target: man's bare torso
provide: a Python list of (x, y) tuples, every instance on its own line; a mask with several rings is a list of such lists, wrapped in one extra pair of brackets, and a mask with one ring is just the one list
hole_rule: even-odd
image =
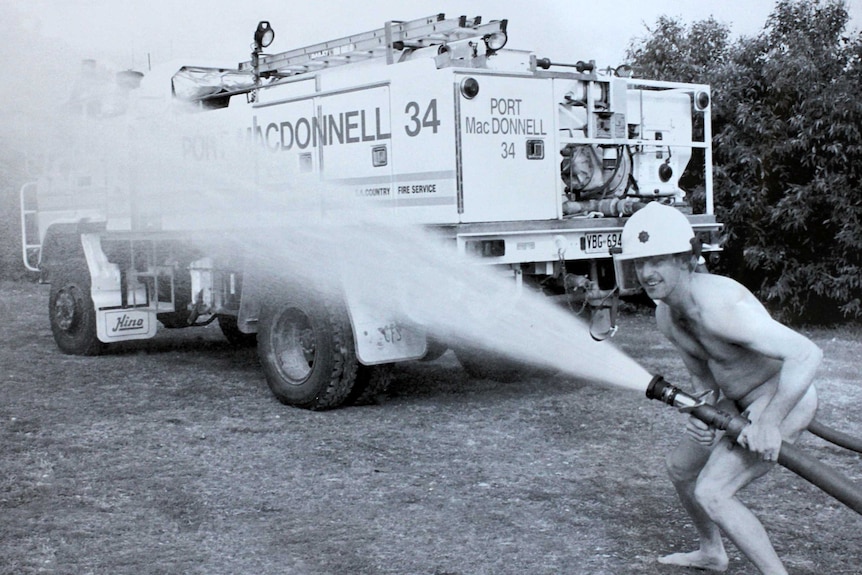
[[(725, 396), (746, 406), (764, 393), (772, 393), (777, 384), (781, 361), (743, 347), (730, 339), (717, 335), (712, 327), (717, 318), (716, 314), (722, 314), (721, 321), (738, 322), (738, 330), (746, 330), (749, 323), (771, 319), (765, 309), (741, 286), (734, 281), (721, 276), (702, 274), (695, 274), (692, 286), (693, 305), (685, 309), (676, 309), (660, 302), (657, 312), (657, 319), (662, 330), (673, 343), (684, 353), (704, 363), (718, 388)], [(740, 309), (739, 303), (745, 303), (746, 317), (734, 317), (732, 309)]]

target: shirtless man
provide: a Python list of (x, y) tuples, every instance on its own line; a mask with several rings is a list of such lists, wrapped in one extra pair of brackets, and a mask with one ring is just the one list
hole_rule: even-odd
[(667, 458), (668, 473), (700, 537), (700, 547), (695, 552), (670, 554), (659, 559), (660, 563), (719, 571), (727, 570), (728, 558), (721, 539), (721, 529), (764, 575), (787, 575), (786, 571), (758, 518), (736, 498), (736, 493), (771, 469), (778, 456), (782, 440), (793, 443), (815, 415), (818, 400), (812, 382), (822, 357), (820, 349), (807, 338), (776, 321), (746, 288), (728, 277), (694, 272), (699, 254), (692, 252), (693, 231), (686, 218), (676, 209), (653, 202), (630, 218), (624, 228), (618, 264), (634, 264), (638, 281), (655, 303), (658, 329), (677, 347), (691, 376), (695, 393), (708, 393), (725, 412), (742, 413), (752, 421), (737, 438), (738, 447), (692, 416), (677, 448)]

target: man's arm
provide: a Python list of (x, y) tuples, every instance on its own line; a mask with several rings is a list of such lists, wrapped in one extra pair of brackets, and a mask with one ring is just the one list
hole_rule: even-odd
[(740, 434), (739, 443), (771, 460), (777, 458), (781, 442), (781, 436), (778, 427), (809, 389), (822, 359), (822, 350), (808, 338), (773, 319), (753, 296), (747, 294), (719, 313), (711, 314), (710, 329), (725, 340), (767, 357), (773, 358), (781, 361), (778, 384), (772, 397), (757, 419)]
[[(681, 341), (680, 335), (674, 328), (667, 306), (659, 301), (656, 311), (657, 324), (661, 332), (679, 351), (683, 362), (689, 372), (694, 393), (698, 395), (711, 391), (715, 392), (719, 389), (709, 368), (705, 358), (693, 353), (692, 346), (697, 344), (690, 341), (687, 345)], [(716, 431), (692, 415), (688, 420), (686, 426), (686, 433), (696, 442), (705, 446), (712, 446), (716, 436)], [(706, 398), (708, 402), (713, 403), (717, 396)]]
[(708, 366), (707, 359), (703, 354), (698, 354), (693, 350), (700, 345), (689, 337), (687, 342), (674, 326), (670, 316), (668, 306), (659, 302), (656, 309), (657, 326), (666, 338), (676, 347), (680, 354), (683, 362), (690, 374), (694, 392), (699, 393), (718, 390), (719, 388)]

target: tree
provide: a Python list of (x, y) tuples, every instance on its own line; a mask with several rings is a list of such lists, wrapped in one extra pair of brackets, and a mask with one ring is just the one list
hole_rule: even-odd
[[(726, 224), (727, 236), (720, 270), (742, 281), (784, 318), (827, 321), (843, 317), (862, 318), (862, 181), (862, 105), (857, 96), (862, 88), (862, 37), (844, 34), (849, 17), (843, 0), (779, 0), (759, 36), (740, 39), (710, 62), (679, 65), (677, 74), (702, 70), (702, 75), (679, 78), (713, 85), (714, 177), (717, 217)], [(665, 63), (660, 68), (637, 62), (638, 67), (656, 73), (673, 73), (673, 69)], [(691, 30), (683, 27), (683, 47), (694, 40)], [(634, 57), (649, 57), (657, 51), (629, 51)], [(681, 56), (695, 59), (694, 53), (682, 51)]]
[(731, 46), (729, 26), (712, 18), (694, 22), (690, 27), (676, 19), (663, 15), (658, 18), (654, 27), (645, 26), (648, 33), (648, 37), (631, 41), (627, 49), (627, 58), (632, 63), (635, 74), (639, 77), (660, 80), (683, 82), (701, 82), (712, 75), (717, 67), (724, 62)]

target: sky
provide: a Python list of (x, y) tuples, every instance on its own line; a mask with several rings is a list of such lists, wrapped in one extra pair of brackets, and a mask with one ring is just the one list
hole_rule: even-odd
[[(538, 55), (560, 62), (595, 59), (601, 68), (622, 63), (629, 40), (646, 35), (646, 26), (654, 24), (659, 15), (668, 15), (689, 23), (710, 17), (730, 25), (733, 35), (754, 35), (760, 31), (774, 6), (774, 0), (617, 0), (610, 2), (575, 0), (536, 0), (504, 3), (497, 0), (377, 0), (367, 3), (326, 0), (186, 0), (32, 0), (24, 3), (0, 0), (0, 14), (21, 32), (62, 50), (68, 57), (92, 58), (110, 63), (115, 68), (145, 71), (151, 65), (180, 59), (185, 64), (232, 66), (247, 59), (252, 35), (259, 20), (270, 20), (277, 37), (269, 52), (282, 51), (382, 27), (387, 20), (408, 20), (443, 13), (450, 17), (462, 15), (509, 20), (509, 47), (535, 51)], [(862, 0), (850, 0), (851, 28), (862, 29)], [(30, 48), (5, 42), (1, 50), (24, 55)]]

